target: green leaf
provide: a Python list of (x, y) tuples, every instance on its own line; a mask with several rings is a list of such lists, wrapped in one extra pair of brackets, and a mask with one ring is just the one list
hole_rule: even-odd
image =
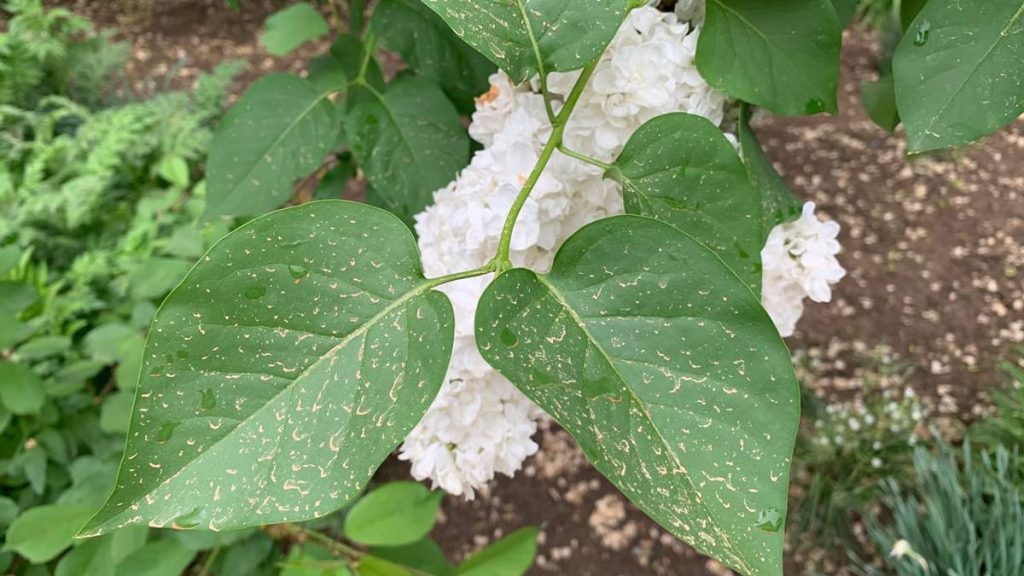
[(94, 509), (78, 506), (53, 504), (40, 506), (27, 510), (12, 523), (6, 535), (6, 543), (4, 549), (16, 552), (33, 563), (38, 564), (50, 561), (71, 545), (75, 534), (89, 518)]
[(112, 433), (122, 434), (127, 432), (131, 418), (134, 399), (134, 394), (130, 392), (118, 392), (109, 396), (102, 405), (99, 426), (101, 430), (107, 433)]
[(114, 532), (111, 536), (112, 542), (111, 553), (112, 559), (115, 564), (120, 562), (144, 546), (149, 535), (149, 529), (145, 526), (130, 526)]
[(370, 23), (371, 27), (386, 47), (402, 56), (403, 60), (416, 72), (439, 83), (460, 112), (466, 115), (474, 110), (474, 99), (488, 90), (489, 86), (488, 76), (494, 72), (494, 65), (479, 53), (455, 35), (444, 20), (418, 0), (383, 0), (375, 6)]
[(794, 115), (837, 112), (837, 97), (841, 35), (839, 22), (829, 0), (780, 0), (772, 2), (761, 0), (707, 0), (706, 20), (699, 39), (696, 62), (702, 76), (713, 86), (733, 97), (767, 108), (780, 115)]
[(72, 344), (71, 339), (65, 336), (40, 336), (27, 341), (17, 349), (17, 355), (20, 360), (27, 361), (34, 361), (61, 354), (69, 350)]
[(900, 115), (906, 128), (908, 152), (917, 153), (967, 143), (1005, 127), (1024, 112), (1024, 2), (1020, 0), (990, 0), (976, 3), (930, 2), (921, 11), (910, 26), (896, 50), (893, 60), (896, 98)]
[(347, 183), (357, 175), (358, 168), (354, 160), (350, 154), (346, 154), (340, 159), (338, 164), (324, 174), (313, 193), (313, 198), (317, 200), (338, 199), (342, 199), (345, 194)]
[(7, 528), (17, 516), (19, 511), (19, 507), (15, 501), (5, 496), (0, 496), (0, 530)]
[(287, 561), (283, 564), (280, 576), (350, 576), (351, 574), (346, 565), (347, 561), (343, 559), (337, 559), (327, 550), (317, 544), (305, 543), (294, 547), (290, 551)]
[(413, 543), (425, 537), (433, 527), (441, 504), (442, 496), (441, 492), (433, 493), (421, 484), (413, 482), (393, 482), (377, 488), (356, 502), (346, 517), (344, 525), (345, 536), (354, 541), (365, 545), (376, 546), (399, 546)]
[(0, 350), (10, 347), (30, 336), (33, 331), (30, 326), (20, 321), (18, 317), (22, 310), (36, 300), (37, 294), (32, 286), (22, 283), (0, 281)]
[(424, 78), (406, 77), (393, 82), (383, 94), (373, 90), (373, 98), (356, 105), (346, 119), (346, 132), (350, 138), (352, 151), (366, 175), (367, 181), (376, 190), (381, 206), (411, 223), (413, 216), (433, 202), (432, 193), (447, 185), (468, 162), (470, 150), (468, 135), (455, 108), (436, 84)]
[(526, 527), (514, 532), (474, 554), (458, 567), (457, 574), (461, 576), (520, 576), (526, 573), (533, 563), (536, 552), (538, 529), (533, 527)]
[(167, 182), (180, 189), (184, 190), (188, 188), (190, 184), (189, 167), (186, 160), (180, 156), (172, 155), (163, 157), (156, 166), (156, 171), (158, 176)]
[(21, 364), (10, 362), (0, 362), (0, 400), (5, 408), (16, 414), (30, 414), (38, 412), (43, 406), (46, 396), (43, 382), (35, 372), (29, 367)]
[(337, 138), (336, 110), (323, 93), (304, 80), (287, 74), (270, 74), (257, 81), (225, 116), (215, 134), (208, 162), (208, 195), (206, 217), (258, 214), (278, 207), (292, 196), (294, 181), (311, 173), (321, 165)]
[(309, 61), (307, 80), (319, 93), (327, 94), (345, 90), (348, 85), (348, 78), (339, 61), (330, 51)]
[(687, 543), (746, 574), (782, 574), (783, 533), (777, 524), (764, 531), (759, 517), (770, 512), (785, 517), (789, 471), (799, 418), (799, 390), (788, 351), (758, 299), (711, 251), (671, 225), (636, 216), (620, 216), (589, 224), (570, 238), (557, 253), (550, 276), (517, 268), (498, 277), (483, 294), (476, 317), (476, 337), (482, 356), (573, 435), (592, 464), (653, 519)]
[(0, 277), (4, 276), (18, 265), (22, 255), (21, 249), (16, 245), (10, 245), (8, 246), (0, 247)]
[(167, 538), (148, 543), (124, 559), (116, 568), (116, 576), (179, 576), (184, 573), (195, 557), (195, 553), (172, 538)]
[(26, 450), (23, 455), (22, 460), (23, 471), (33, 490), (36, 494), (41, 495), (45, 492), (48, 467), (48, 460), (46, 452), (43, 448), (37, 446)]
[(451, 304), (422, 275), (417, 246), (409, 230), (398, 219), (374, 207), (343, 201), (320, 201), (285, 209), (251, 221), (218, 242), (165, 301), (151, 329), (126, 451), (113, 496), (84, 530), (90, 536), (132, 524), (229, 529), (316, 518), (328, 514), (358, 495), (379, 465), (421, 418), (443, 382), (454, 335)]
[(761, 196), (762, 204), (761, 246), (767, 238), (773, 228), (779, 224), (797, 219), (801, 212), (802, 204), (776, 170), (770, 158), (766, 155), (749, 123), (750, 109), (744, 105), (741, 110), (738, 126), (738, 137), (741, 151), (751, 183)]
[(115, 576), (115, 565), (112, 561), (111, 552), (111, 538), (106, 537), (87, 541), (80, 544), (63, 557), (56, 566), (55, 576)]
[(400, 565), (426, 572), (432, 576), (451, 576), (455, 575), (455, 569), (447, 560), (439, 546), (432, 540), (425, 538), (412, 544), (394, 547), (376, 547), (372, 549), (372, 554), (378, 557)]
[(184, 260), (169, 258), (154, 257), (145, 261), (129, 275), (130, 290), (132, 298), (138, 300), (162, 298), (166, 294), (178, 283), (190, 267), (190, 263)]
[(304, 2), (300, 2), (272, 14), (266, 21), (262, 37), (262, 42), (268, 53), (277, 56), (284, 56), (305, 43), (326, 35), (329, 31), (329, 25), (320, 13), (311, 4)]
[(117, 322), (110, 322), (98, 326), (87, 333), (83, 340), (83, 349), (88, 356), (106, 363), (112, 363), (118, 361), (121, 355), (121, 349), (122, 345), (138, 336), (140, 331), (128, 325)]
[(761, 199), (749, 182), (746, 170), (735, 149), (718, 128), (705, 118), (682, 113), (658, 116), (642, 125), (632, 136), (606, 175), (622, 184), (626, 213), (647, 216), (673, 225), (696, 239), (712, 250), (759, 295), (761, 284)]
[(874, 123), (890, 133), (894, 131), (900, 120), (896, 102), (894, 78), (891, 73), (882, 75), (877, 82), (864, 81), (861, 86), (863, 104), (866, 112)]
[(860, 0), (831, 0), (834, 9), (838, 19), (841, 28), (845, 29), (851, 22), (856, 12)]
[(901, 0), (900, 7), (900, 18), (903, 30), (907, 30), (910, 26), (912, 22), (924, 7), (929, 0)]
[(383, 559), (370, 556), (365, 556), (358, 561), (357, 574), (360, 576), (413, 576), (413, 574), (406, 568)]
[(582, 68), (600, 55), (614, 36), (625, 17), (629, 0), (513, 0), (497, 2), (493, 0), (421, 0), (442, 17), (457, 35), (509, 74), (513, 81), (519, 83), (538, 73), (537, 61), (531, 34), (547, 72), (564, 72)]
[(253, 536), (228, 548), (225, 553), (219, 576), (250, 576), (255, 573), (259, 567), (270, 555), (274, 548), (274, 541), (264, 534), (260, 533)]

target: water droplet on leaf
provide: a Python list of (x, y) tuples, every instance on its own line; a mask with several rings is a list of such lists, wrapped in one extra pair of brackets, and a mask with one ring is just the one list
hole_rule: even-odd
[(823, 112), (826, 110), (825, 102), (821, 98), (816, 98), (809, 101), (806, 105), (805, 110), (806, 114), (815, 114)]
[(198, 517), (204, 509), (201, 507), (197, 507), (185, 514), (183, 514), (174, 519), (173, 524), (177, 529), (192, 529), (198, 527), (200, 524)]
[(309, 274), (309, 268), (299, 265), (289, 265), (288, 267), (290, 275), (297, 280), (304, 278)]
[(247, 299), (253, 300), (257, 300), (263, 297), (266, 292), (266, 288), (262, 286), (254, 286), (245, 290), (244, 294)]
[(515, 346), (518, 342), (518, 338), (515, 333), (513, 333), (511, 329), (506, 328), (501, 332), (500, 337), (503, 344), (507, 346)]
[(783, 523), (783, 517), (779, 510), (773, 507), (772, 507), (759, 511), (756, 527), (765, 531), (774, 533), (779, 531)]
[(217, 399), (212, 390), (208, 389), (204, 389), (202, 393), (200, 405), (202, 410), (210, 410), (216, 407), (217, 403)]
[(160, 443), (165, 443), (170, 440), (173, 435), (175, 429), (180, 423), (165, 422), (159, 427), (157, 435), (157, 441)]
[(917, 25), (914, 41), (913, 39), (913, 44), (918, 47), (923, 46), (928, 42), (931, 26), (930, 22), (928, 20), (924, 20)]

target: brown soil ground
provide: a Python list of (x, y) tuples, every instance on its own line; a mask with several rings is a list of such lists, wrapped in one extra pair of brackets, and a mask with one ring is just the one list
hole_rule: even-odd
[[(849, 32), (843, 59), (842, 113), (837, 116), (763, 120), (757, 127), (768, 152), (800, 197), (818, 202), (819, 210), (842, 223), (843, 263), (849, 271), (831, 305), (810, 305), (791, 346), (808, 359), (807, 385), (823, 398), (854, 396), (861, 387), (865, 360), (879, 347), (914, 368), (909, 382), (954, 429), (986, 405), (986, 391), (1003, 382), (993, 367), (1008, 348), (1024, 339), (1024, 122), (965, 150), (907, 161), (900, 136), (889, 135), (868, 121), (859, 104), (859, 80), (872, 78), (877, 61), (877, 42), (868, 32)], [(549, 429), (540, 434), (541, 451), (515, 479), (499, 479), (488, 493), (468, 502), (448, 497), (436, 536), (450, 556), (460, 558), (493, 539), (524, 525), (542, 526), (541, 548), (534, 573), (607, 576), (729, 574), (724, 568), (697, 555), (647, 519), (587, 464), (574, 442), (563, 430)], [(225, 10), (223, 0), (164, 0), (155, 8), (124, 7), (144, 0), (108, 2), (63, 1), (107, 27), (117, 28), (134, 50), (131, 74), (142, 91), (154, 87), (153, 76), (179, 87), (226, 58), (242, 58), (253, 64), (242, 85), (269, 69), (301, 69), (301, 58), (316, 51), (310, 46), (286, 61), (267, 57), (256, 40), (261, 21), (281, 1), (247, 0), (241, 13)], [(407, 465), (391, 460), (382, 471), (382, 478), (405, 477)]]

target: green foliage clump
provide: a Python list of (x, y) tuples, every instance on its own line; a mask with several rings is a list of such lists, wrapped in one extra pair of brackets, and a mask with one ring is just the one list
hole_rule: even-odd
[(863, 572), (870, 575), (895, 574), (902, 576), (919, 576), (954, 574), (961, 576), (989, 576), (1018, 574), (1024, 563), (1024, 494), (1021, 489), (1021, 454), (1000, 445), (975, 453), (967, 440), (960, 451), (941, 444), (936, 454), (922, 447), (916, 450), (914, 456), (915, 484), (906, 489), (894, 478), (883, 484), (882, 499), (890, 519), (876, 515), (868, 518), (868, 531), (879, 552), (879, 563), (862, 565)]
[(128, 424), (148, 325), (160, 300), (213, 241), (228, 230), (228, 225), (198, 227), (195, 223), (204, 206), (199, 166), (229, 83), (240, 68), (229, 64), (201, 81), (195, 92), (162, 94), (148, 101), (113, 104), (101, 87), (110, 84), (125, 54), (122, 48), (94, 30), (89, 22), (64, 10), (45, 11), (38, 0), (18, 0), (5, 6), (13, 15), (0, 39), (0, 509), (0, 527), (7, 528), (0, 566), (57, 563), (58, 574), (91, 574), (83, 567), (97, 557), (112, 565), (130, 561), (135, 552), (187, 566), (195, 555), (196, 544), (147, 537), (147, 529), (105, 540), (79, 544), (62, 556), (75, 534), (111, 491)]
[(970, 427), (970, 434), (977, 444), (987, 446), (1002, 444), (1006, 446), (1024, 446), (1024, 348), (1019, 348), (1000, 364), (1001, 369), (1009, 378), (1008, 389), (997, 391), (993, 394), (994, 414), (990, 417), (980, 419)]
[(0, 35), (0, 105), (30, 106), (42, 98), (55, 95), (72, 97), (78, 102), (97, 103), (104, 94), (104, 85), (128, 58), (127, 44), (112, 42), (109, 33), (95, 33), (91, 22), (63, 8), (45, 10), (40, 0), (9, 0), (5, 6), (0, 6), (0, 14), (11, 14), (6, 33)]
[(922, 438), (922, 424), (927, 414), (918, 396), (909, 387), (902, 391), (889, 388), (867, 392), (865, 401), (812, 407), (810, 419), (812, 423), (801, 435), (796, 454), (798, 484), (802, 485), (803, 495), (794, 507), (791, 540), (799, 543), (804, 533), (813, 535), (812, 544), (839, 541), (850, 547), (857, 546), (852, 528), (860, 512), (876, 499), (879, 483), (889, 476), (909, 469), (914, 448)]

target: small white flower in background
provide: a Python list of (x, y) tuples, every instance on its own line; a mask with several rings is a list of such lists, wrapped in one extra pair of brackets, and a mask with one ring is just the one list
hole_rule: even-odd
[(909, 557), (918, 563), (923, 569), (927, 570), (929, 565), (927, 561), (917, 552), (912, 547), (908, 541), (901, 539), (894, 543), (889, 555), (894, 558), (898, 558)]
[(795, 221), (782, 224), (773, 228), (761, 254), (763, 265), (762, 303), (783, 336), (791, 336), (795, 330), (795, 326), (803, 312), (803, 299), (808, 298), (816, 302), (830, 302), (832, 294), (830, 288), (847, 274), (835, 256), (841, 251), (837, 238), (840, 229), (839, 224), (831, 221), (824, 222), (815, 217), (815, 203), (808, 202), (804, 204), (800, 218)]
[(883, 461), (879, 458), (877, 457), (873, 457), (870, 462), (871, 462), (871, 466), (875, 469), (881, 469), (883, 465)]

